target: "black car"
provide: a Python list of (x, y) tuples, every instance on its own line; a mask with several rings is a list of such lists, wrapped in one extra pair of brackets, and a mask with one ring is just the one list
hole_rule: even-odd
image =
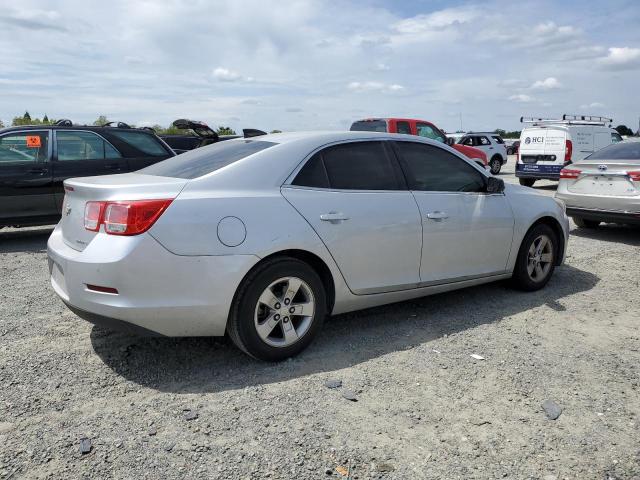
[(150, 130), (134, 128), (122, 123), (99, 126), (76, 126), (66, 119), (53, 125), (23, 126), (0, 129), (0, 228), (7, 226), (31, 226), (52, 224), (59, 220), (64, 196), (63, 181), (68, 178), (123, 173), (137, 170), (175, 155), (169, 146)]
[(185, 119), (178, 119), (171, 124), (178, 129), (190, 130), (193, 133), (177, 134), (168, 134), (159, 136), (178, 154), (213, 143), (220, 141), (243, 137), (246, 138), (263, 135), (267, 132), (255, 129), (243, 129), (243, 135), (220, 135), (212, 129), (204, 122)]

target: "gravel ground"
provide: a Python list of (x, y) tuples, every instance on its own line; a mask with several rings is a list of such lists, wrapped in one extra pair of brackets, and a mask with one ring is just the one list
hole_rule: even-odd
[[(262, 364), (240, 353), (224, 339), (157, 339), (139, 338), (95, 328), (69, 313), (49, 287), (45, 247), (50, 228), (0, 232), (0, 478), (366, 478), (411, 479), (415, 478), (614, 479), (640, 478), (640, 368), (639, 230), (608, 226), (595, 231), (573, 230), (566, 265), (558, 269), (546, 289), (535, 293), (518, 293), (499, 283), (336, 317), (328, 321), (318, 340), (303, 355), (282, 364)], [(514, 182), (512, 158), (501, 178)], [(541, 182), (540, 190), (553, 195), (553, 182)], [(341, 387), (329, 388), (324, 382), (340, 379)]]

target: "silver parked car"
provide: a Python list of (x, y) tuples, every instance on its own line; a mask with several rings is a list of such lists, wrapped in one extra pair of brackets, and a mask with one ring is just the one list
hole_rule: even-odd
[(237, 346), (257, 359), (279, 360), (301, 352), (317, 334), (327, 314), (337, 314), (508, 278), (524, 290), (537, 290), (547, 283), (555, 267), (563, 262), (568, 234), (568, 221), (561, 203), (525, 187), (506, 185), (446, 145), (414, 136), (368, 132), (275, 134), (253, 139), (230, 140), (194, 150), (134, 173), (65, 181), (66, 194), (62, 219), (48, 241), (52, 287), (73, 312), (94, 323), (170, 336), (213, 336), (228, 333)]
[(577, 163), (565, 167), (561, 172), (556, 197), (565, 202), (568, 214), (580, 228), (595, 228), (602, 222), (629, 224), (640, 224), (640, 142), (627, 141), (610, 145), (594, 153)]

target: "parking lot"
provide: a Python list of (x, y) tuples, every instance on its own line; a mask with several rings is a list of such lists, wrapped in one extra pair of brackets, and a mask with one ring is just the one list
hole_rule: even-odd
[[(607, 225), (595, 230), (577, 230), (573, 224), (567, 258), (545, 289), (532, 293), (516, 292), (501, 282), (330, 318), (317, 341), (298, 357), (280, 364), (260, 363), (239, 352), (225, 339), (193, 338), (143, 338), (102, 330), (79, 319), (62, 304), (49, 287), (46, 245), (51, 228), (0, 231), (0, 380), (3, 386), (0, 408), (0, 478), (398, 478), (630, 479), (640, 477), (640, 350), (640, 310), (638, 256), (640, 230)], [(550, 399), (563, 410), (556, 420), (549, 419), (541, 405)], [(514, 184), (514, 156), (499, 177)], [(538, 182), (535, 188), (553, 196), (554, 182)], [(338, 380), (342, 385), (331, 389), (324, 383)]]

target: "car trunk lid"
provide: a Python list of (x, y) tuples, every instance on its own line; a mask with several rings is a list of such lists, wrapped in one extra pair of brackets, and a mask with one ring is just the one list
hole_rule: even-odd
[(183, 179), (153, 176), (134, 173), (126, 174), (69, 179), (64, 182), (65, 193), (60, 224), (64, 241), (70, 247), (79, 251), (84, 250), (98, 232), (87, 230), (84, 225), (85, 207), (87, 202), (94, 201), (124, 201), (154, 199), (172, 199), (177, 196), (188, 181)]
[(583, 194), (609, 196), (636, 196), (640, 195), (640, 165), (637, 161), (631, 162), (618, 161), (614, 162), (608, 161), (606, 162), (583, 162), (567, 167), (580, 171), (579, 177), (567, 186), (567, 190), (572, 193)]

